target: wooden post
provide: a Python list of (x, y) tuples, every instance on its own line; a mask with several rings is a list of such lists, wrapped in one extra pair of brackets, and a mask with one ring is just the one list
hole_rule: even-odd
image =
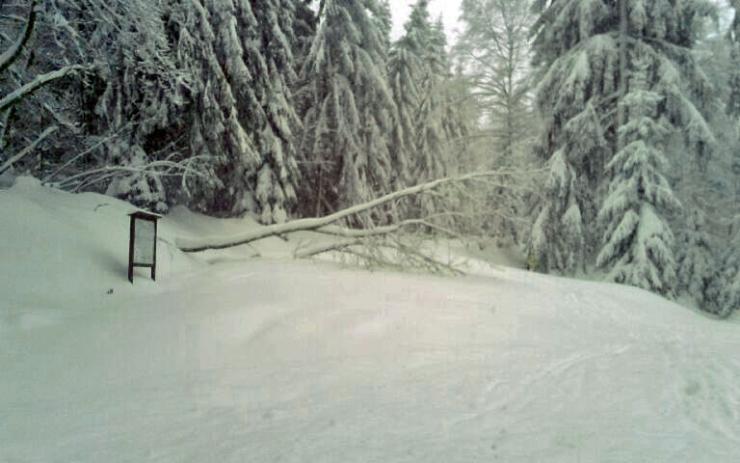
[(135, 218), (132, 214), (130, 217), (130, 228), (129, 251), (128, 278), (132, 285), (133, 283), (134, 259), (134, 251), (135, 229)]
[(157, 255), (156, 251), (157, 243), (157, 222), (155, 219), (154, 224), (154, 228), (153, 251), (153, 260), (151, 268), (151, 279), (156, 282), (156, 276), (155, 278), (156, 273)]

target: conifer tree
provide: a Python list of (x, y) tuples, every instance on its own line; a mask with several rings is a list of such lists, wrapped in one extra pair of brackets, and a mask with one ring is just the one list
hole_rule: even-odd
[(529, 269), (545, 271), (552, 270), (571, 273), (584, 269), (585, 259), (590, 249), (584, 216), (593, 217), (591, 190), (591, 185), (586, 176), (578, 171), (579, 166), (583, 165), (585, 157), (601, 158), (608, 147), (597, 111), (591, 104), (587, 104), (583, 112), (570, 120), (563, 128), (563, 147), (554, 153), (548, 164), (549, 172), (545, 193), (546, 204), (540, 212), (534, 224), (530, 238), (528, 262)]
[[(398, 185), (415, 184), (445, 176), (464, 148), (462, 141), (468, 132), (467, 122), (461, 111), (459, 86), (453, 78), (448, 54), (446, 37), (441, 19), (435, 22), (430, 19), (427, 0), (418, 0), (413, 6), (402, 37), (393, 45), (389, 61), (389, 79), (397, 111), (397, 122), (391, 134), (393, 159), (398, 173)], [(428, 215), (441, 207), (431, 196), (413, 200), (408, 213), (415, 215)]]
[(708, 290), (708, 302), (702, 308), (723, 317), (728, 317), (735, 311), (740, 310), (740, 251), (740, 240), (736, 238), (732, 246), (726, 249), (719, 268), (719, 273), (713, 281)]
[[(710, 11), (708, 3), (698, 0), (678, 2), (630, 0), (609, 3), (598, 0), (537, 0), (534, 7), (541, 14), (535, 25), (535, 63), (541, 71), (540, 83), (537, 93), (537, 105), (544, 119), (544, 128), (539, 150), (546, 160), (558, 153), (564, 156), (574, 178), (571, 204), (578, 205), (586, 248), (586, 259), (596, 248), (600, 232), (596, 215), (600, 209), (602, 217), (614, 217), (631, 209), (632, 230), (640, 229), (637, 223), (640, 216), (661, 225), (654, 231), (667, 252), (651, 260), (651, 265), (669, 265), (651, 276), (651, 283), (657, 291), (668, 293), (673, 289), (671, 231), (660, 211), (676, 202), (665, 197), (649, 197), (642, 193), (640, 199), (631, 198), (633, 206), (640, 201), (651, 206), (639, 210), (618, 207), (606, 200), (606, 194), (613, 198), (616, 192), (608, 190), (620, 176), (632, 175), (625, 161), (639, 157), (634, 147), (626, 152), (618, 134), (629, 128), (628, 109), (636, 105), (622, 102), (628, 95), (633, 72), (641, 72), (635, 62), (643, 59), (647, 74), (644, 92), (657, 100), (654, 114), (650, 116), (665, 132), (664, 137), (681, 135), (683, 148), (694, 153), (697, 159), (706, 158), (714, 145), (714, 138), (702, 114), (705, 105), (696, 105), (695, 101), (711, 102), (708, 83), (691, 52), (698, 20)], [(573, 210), (563, 204), (563, 196), (550, 187), (533, 231), (530, 246), (530, 266), (541, 270), (558, 269), (552, 261), (577, 252), (573, 247), (578, 240), (565, 244), (555, 236), (562, 226), (566, 213)], [(635, 282), (642, 273), (647, 262), (629, 257), (631, 247), (617, 248), (615, 243), (628, 237), (607, 237), (597, 259), (618, 279)], [(665, 176), (667, 159), (651, 144), (640, 150), (647, 158), (641, 160), (641, 169)], [(570, 146), (571, 134), (578, 131), (571, 123), (580, 119), (582, 130), (586, 121), (591, 133), (600, 132), (603, 144), (590, 141), (581, 146)], [(552, 169), (562, 169), (563, 162), (550, 162)], [(550, 177), (561, 178), (561, 172), (554, 170)], [(570, 221), (579, 215), (572, 212)], [(615, 227), (611, 232), (624, 231)]]
[(319, 216), (368, 199), (390, 190), (392, 169), (389, 143), (386, 135), (393, 125), (394, 103), (388, 86), (383, 46), (383, 35), (378, 25), (378, 3), (374, 0), (326, 0), (323, 4), (317, 31), (301, 73), (300, 104), (306, 111), (303, 117), (303, 133), (301, 143), (301, 155), (304, 166), (305, 189), (302, 200), (302, 209), (305, 214)]
[[(419, 28), (416, 34), (419, 47), (418, 55), (424, 65), (420, 77), (420, 88), (415, 125), (415, 143), (411, 166), (411, 175), (414, 182), (418, 183), (431, 179), (443, 177), (447, 171), (447, 158), (450, 138), (454, 136), (454, 128), (450, 127), (447, 111), (449, 109), (447, 95), (450, 74), (449, 63), (446, 51), (446, 38), (440, 23), (431, 23), (429, 19), (428, 4), (427, 0), (419, 0), (412, 12), (411, 25)], [(427, 205), (426, 210), (432, 209), (433, 205)]]
[(179, 67), (187, 71), (190, 78), (191, 111), (189, 147), (192, 157), (209, 160), (205, 178), (187, 177), (184, 184), (194, 206), (209, 213), (225, 215), (238, 215), (248, 211), (255, 212), (263, 223), (283, 222), (287, 217), (289, 208), (296, 202), (295, 188), (298, 177), (294, 131), (299, 124), (290, 88), (295, 79), (294, 49), (298, 46), (293, 35), (295, 15), (294, 3), (286, 0), (266, 0), (255, 2), (244, 0), (173, 0), (170, 26), (177, 45)]
[(297, 202), (296, 189), (299, 177), (295, 136), (300, 123), (295, 107), (291, 89), (297, 78), (295, 70), (294, 44), (297, 40), (293, 31), (296, 12), (294, 0), (264, 0), (259, 2), (251, 2), (258, 27), (250, 34), (248, 29), (241, 31), (242, 41), (247, 53), (247, 64), (252, 77), (249, 87), (254, 89), (254, 101), (243, 117), (247, 131), (255, 142), (261, 157), (260, 166), (250, 174), (249, 182), (252, 187), (262, 223), (284, 222), (287, 217), (287, 211)]
[(673, 295), (676, 287), (676, 266), (673, 249), (674, 237), (666, 215), (681, 208), (664, 173), (667, 166), (664, 143), (670, 127), (659, 117), (658, 108), (663, 99), (657, 92), (649, 90), (648, 82), (652, 81), (649, 61), (643, 57), (635, 60), (628, 92), (620, 103), (626, 116), (626, 122), (618, 129), (622, 147), (606, 167), (612, 178), (608, 194), (599, 213), (599, 219), (605, 226), (604, 244), (597, 258), (597, 265), (606, 268), (614, 281), (640, 287), (665, 295)]
[(690, 296), (699, 307), (706, 307), (708, 299), (708, 291), (712, 282), (717, 276), (718, 270), (717, 263), (714, 258), (710, 237), (706, 230), (704, 215), (698, 210), (693, 210), (689, 216), (686, 227), (682, 229), (681, 238), (678, 248), (678, 276), (681, 292)]
[[(729, 78), (730, 95), (727, 101), (727, 114), (734, 118), (740, 123), (740, 0), (730, 0), (735, 12), (734, 20), (727, 34), (727, 39), (730, 46), (730, 60), (732, 64), (732, 69)], [(740, 125), (737, 132), (740, 134)]]
[[(187, 176), (183, 179), (184, 192), (190, 199), (191, 206), (202, 211), (216, 214), (229, 215), (243, 211), (247, 190), (247, 172), (256, 168), (260, 160), (259, 152), (240, 121), (238, 101), (230, 82), (248, 82), (249, 72), (242, 60), (242, 50), (236, 35), (236, 19), (233, 4), (225, 3), (230, 0), (180, 0), (173, 3), (169, 21), (176, 45), (178, 67), (185, 70), (190, 78), (188, 83), (191, 90), (191, 106), (187, 126), (189, 131), (187, 144), (193, 158), (204, 159), (207, 163), (201, 177)], [(214, 15), (211, 11), (224, 10)]]
[(422, 61), (414, 51), (408, 35), (392, 46), (389, 56), (389, 84), (396, 108), (396, 123), (392, 126), (391, 139), (392, 137), (391, 152), (396, 170), (393, 184), (400, 186), (404, 186), (410, 183), (409, 163), (415, 150), (416, 112), (419, 100), (419, 88), (417, 78), (422, 71)]
[(391, 45), (391, 34), (393, 21), (390, 4), (390, 0), (378, 0), (377, 12), (374, 17), (377, 22), (380, 33), (382, 37), (383, 45), (383, 51), (387, 53), (390, 49)]
[[(618, 89), (616, 73), (619, 68), (619, 56), (615, 33), (596, 33), (610, 23), (608, 8), (597, 0), (586, 1), (562, 0), (549, 1), (539, 0), (533, 5), (540, 15), (533, 29), (535, 33), (533, 62), (540, 72), (536, 101), (544, 126), (538, 152), (548, 163), (550, 172), (541, 208), (533, 227), (528, 248), (528, 267), (532, 270), (573, 272), (584, 266), (584, 258), (592, 248), (594, 231), (585, 225), (594, 221), (598, 200), (595, 196), (603, 179), (602, 172), (608, 157), (609, 133), (610, 121), (602, 116), (609, 113), (614, 102), (608, 100)], [(571, 235), (564, 241), (558, 234), (566, 221)], [(577, 247), (585, 243), (589, 248)], [(588, 135), (579, 139), (580, 134)]]

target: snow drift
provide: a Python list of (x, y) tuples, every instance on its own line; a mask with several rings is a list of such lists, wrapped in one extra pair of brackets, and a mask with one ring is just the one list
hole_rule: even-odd
[(509, 268), (477, 264), (478, 276), (451, 278), (342, 269), (330, 264), (287, 260), (288, 246), (279, 239), (231, 250), (194, 256), (181, 254), (172, 244), (175, 237), (228, 234), (256, 225), (249, 220), (213, 220), (178, 209), (161, 222), (161, 276), (155, 284), (141, 275), (132, 287), (126, 280), (128, 204), (95, 194), (72, 195), (40, 187), (35, 181), (21, 178), (14, 188), (0, 192), (0, 431), (0, 461), (17, 462), (178, 462), (183, 461), (460, 462), (487, 461), (731, 462), (740, 459), (740, 324), (714, 321), (641, 290), (537, 275)]

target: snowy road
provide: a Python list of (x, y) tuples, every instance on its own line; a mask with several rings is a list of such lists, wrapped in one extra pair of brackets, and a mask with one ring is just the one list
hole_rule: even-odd
[(643, 292), (627, 288), (567, 280), (502, 269), (487, 276), (457, 279), (341, 270), (331, 265), (260, 260), (242, 263), (217, 264), (153, 284), (139, 279), (135, 291), (118, 291), (104, 300), (54, 318), (56, 311), (22, 312), (14, 321), (0, 325), (0, 461), (5, 462), (472, 462), (476, 461), (547, 462), (740, 462), (740, 324), (713, 321)]

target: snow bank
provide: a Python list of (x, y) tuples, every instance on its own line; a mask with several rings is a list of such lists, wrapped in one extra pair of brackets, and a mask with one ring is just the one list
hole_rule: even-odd
[[(0, 193), (1, 227), (0, 268), (0, 462), (204, 462), (463, 462), (486, 461), (733, 462), (740, 458), (740, 323), (713, 320), (638, 289), (550, 277), (508, 268), (479, 267), (487, 275), (456, 278), (342, 270), (331, 264), (285, 260), (290, 247), (280, 240), (197, 257), (182, 255), (168, 244), (175, 236), (225, 233), (256, 225), (248, 220), (217, 221), (179, 209), (163, 220), (164, 274), (155, 284), (140, 277), (132, 287), (125, 279), (127, 205), (100, 195), (65, 195), (22, 179), (16, 187)], [(258, 252), (270, 259), (243, 259)]]
[[(0, 292), (3, 296), (3, 309), (13, 311), (23, 309), (44, 307), (52, 310), (79, 302), (106, 304), (108, 291), (121, 292), (131, 289), (126, 279), (128, 252), (128, 214), (135, 209), (131, 205), (106, 196), (90, 193), (75, 195), (43, 187), (32, 177), (19, 177), (12, 188), (0, 191), (0, 275)], [(158, 274), (165, 279), (174, 268), (186, 268), (190, 259), (175, 251), (168, 243), (168, 233), (163, 231), (160, 242), (160, 257)], [(140, 278), (136, 284), (147, 285), (146, 279)]]

